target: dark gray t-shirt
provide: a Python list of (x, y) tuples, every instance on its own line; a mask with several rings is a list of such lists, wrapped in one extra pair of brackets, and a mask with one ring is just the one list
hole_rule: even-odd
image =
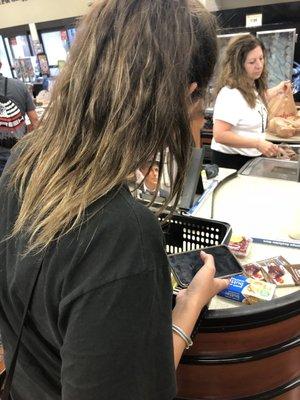
[[(29, 92), (25, 84), (19, 80), (8, 78), (7, 91), (7, 96), (10, 100), (14, 101), (19, 108), (24, 118), (26, 113), (35, 109), (35, 105), (34, 105), (32, 97)], [(10, 155), (10, 149), (6, 148), (7, 147), (0, 146), (0, 175), (6, 163), (6, 162)], [(0, 94), (3, 95), (5, 94), (5, 77), (0, 73)]]
[[(35, 105), (34, 105), (32, 97), (29, 92), (25, 84), (19, 80), (8, 78), (7, 95), (9, 99), (14, 101), (18, 106), (23, 116), (29, 111), (35, 110)], [(0, 73), (0, 94), (4, 96), (5, 84), (5, 77)]]
[[(67, 235), (48, 250), (37, 284), (30, 313), (30, 317), (24, 329), (12, 390), (13, 400), (172, 400), (175, 396), (175, 378), (171, 324), (171, 293), (170, 276), (167, 258), (164, 252), (162, 232), (153, 213), (134, 200), (125, 186), (118, 191), (113, 191), (106, 198), (93, 203), (88, 212), (95, 215), (78, 229)], [(15, 343), (23, 309), (34, 270), (39, 266), (39, 260), (36, 256), (21, 258), (25, 243), (21, 237), (4, 242), (2, 240), (13, 226), (19, 207), (15, 194), (6, 188), (7, 172), (0, 179), (0, 323), (7, 364), (11, 360), (13, 347)]]

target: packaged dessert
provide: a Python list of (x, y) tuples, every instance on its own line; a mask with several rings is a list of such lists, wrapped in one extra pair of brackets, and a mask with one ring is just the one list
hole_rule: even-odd
[(245, 274), (248, 277), (252, 278), (252, 279), (264, 281), (265, 280), (265, 276), (262, 270), (262, 267), (257, 263), (249, 263), (242, 266), (243, 269)]
[(284, 267), (287, 269), (287, 270), (292, 276), (296, 285), (300, 285), (300, 264), (292, 264)]
[(290, 265), (286, 259), (285, 260), (282, 256), (273, 257), (265, 260), (257, 262), (262, 268), (265, 272), (268, 281), (277, 285), (278, 286), (294, 286), (295, 284), (294, 280), (291, 274), (286, 267)]
[(229, 242), (228, 246), (232, 253), (238, 257), (246, 257), (249, 253), (252, 241), (252, 239), (244, 236), (238, 235), (232, 235)]
[(243, 275), (236, 275), (230, 279), (229, 286), (225, 289), (218, 293), (218, 295), (232, 300), (241, 302), (245, 304), (254, 304), (261, 301), (268, 301), (272, 299), (276, 288), (275, 284), (250, 278)]

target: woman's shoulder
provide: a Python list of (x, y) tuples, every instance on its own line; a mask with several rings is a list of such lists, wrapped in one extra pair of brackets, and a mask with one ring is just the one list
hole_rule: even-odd
[(225, 86), (223, 87), (222, 87), (218, 95), (223, 96), (240, 97), (242, 97), (242, 95), (239, 89), (237, 88), (233, 88), (229, 86)]
[[(80, 293), (84, 293), (92, 289), (117, 280), (130, 277), (134, 275), (155, 269), (157, 263), (151, 262), (151, 255), (157, 248), (161, 248), (159, 255), (163, 252), (162, 235), (158, 222), (153, 213), (145, 207), (137, 203), (127, 188), (120, 187), (113, 190), (105, 196), (97, 201), (87, 210), (84, 222), (70, 232), (60, 238), (49, 251), (51, 264), (55, 275), (59, 265), (64, 265), (62, 276), (64, 281), (72, 281), (73, 286), (69, 285), (66, 289), (71, 297), (76, 297)], [(64, 264), (61, 260), (67, 260)]]
[(218, 107), (231, 107), (231, 109), (233, 105), (236, 107), (244, 107), (246, 102), (244, 97), (241, 92), (238, 88), (232, 88), (228, 86), (224, 86), (219, 92), (217, 96), (215, 106)]
[[(89, 209), (86, 216), (86, 221), (80, 228), (84, 238), (89, 237), (92, 232), (95, 240), (103, 243), (103, 238), (111, 238), (112, 235), (115, 238), (135, 238), (138, 240), (146, 237), (151, 238), (156, 237), (161, 241), (161, 229), (156, 216), (146, 207), (135, 199), (127, 186), (121, 186), (111, 191), (108, 195), (96, 202)], [(85, 230), (87, 234), (84, 234)]]
[(113, 199), (113, 201), (109, 204), (107, 206), (108, 211), (114, 210), (114, 213), (117, 213), (118, 217), (122, 217), (126, 219), (134, 218), (139, 226), (141, 223), (143, 227), (144, 224), (158, 225), (157, 219), (152, 211), (148, 208), (139, 202), (137, 200), (132, 194), (129, 189), (127, 185), (122, 185), (119, 189), (117, 195)]

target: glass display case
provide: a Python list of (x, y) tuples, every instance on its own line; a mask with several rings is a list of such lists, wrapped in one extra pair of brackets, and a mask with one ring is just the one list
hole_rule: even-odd
[(300, 182), (300, 157), (298, 161), (294, 161), (278, 159), (270, 158), (258, 157), (248, 162), (240, 169), (239, 174), (248, 176), (252, 176), (268, 178), (280, 179), (298, 182)]
[(281, 81), (286, 80), (291, 80), (293, 72), (293, 66), (296, 37), (296, 27), (291, 29), (288, 29), (257, 32), (257, 36), (263, 43), (266, 49), (267, 56), (268, 78), (268, 86), (272, 87), (276, 85)]

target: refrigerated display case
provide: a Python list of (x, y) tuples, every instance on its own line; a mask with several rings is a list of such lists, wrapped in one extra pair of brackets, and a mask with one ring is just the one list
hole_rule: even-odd
[(3, 38), (0, 34), (0, 59), (2, 64), (1, 73), (5, 76), (11, 78), (12, 76), (11, 68), (10, 63), (7, 52), (6, 52)]

